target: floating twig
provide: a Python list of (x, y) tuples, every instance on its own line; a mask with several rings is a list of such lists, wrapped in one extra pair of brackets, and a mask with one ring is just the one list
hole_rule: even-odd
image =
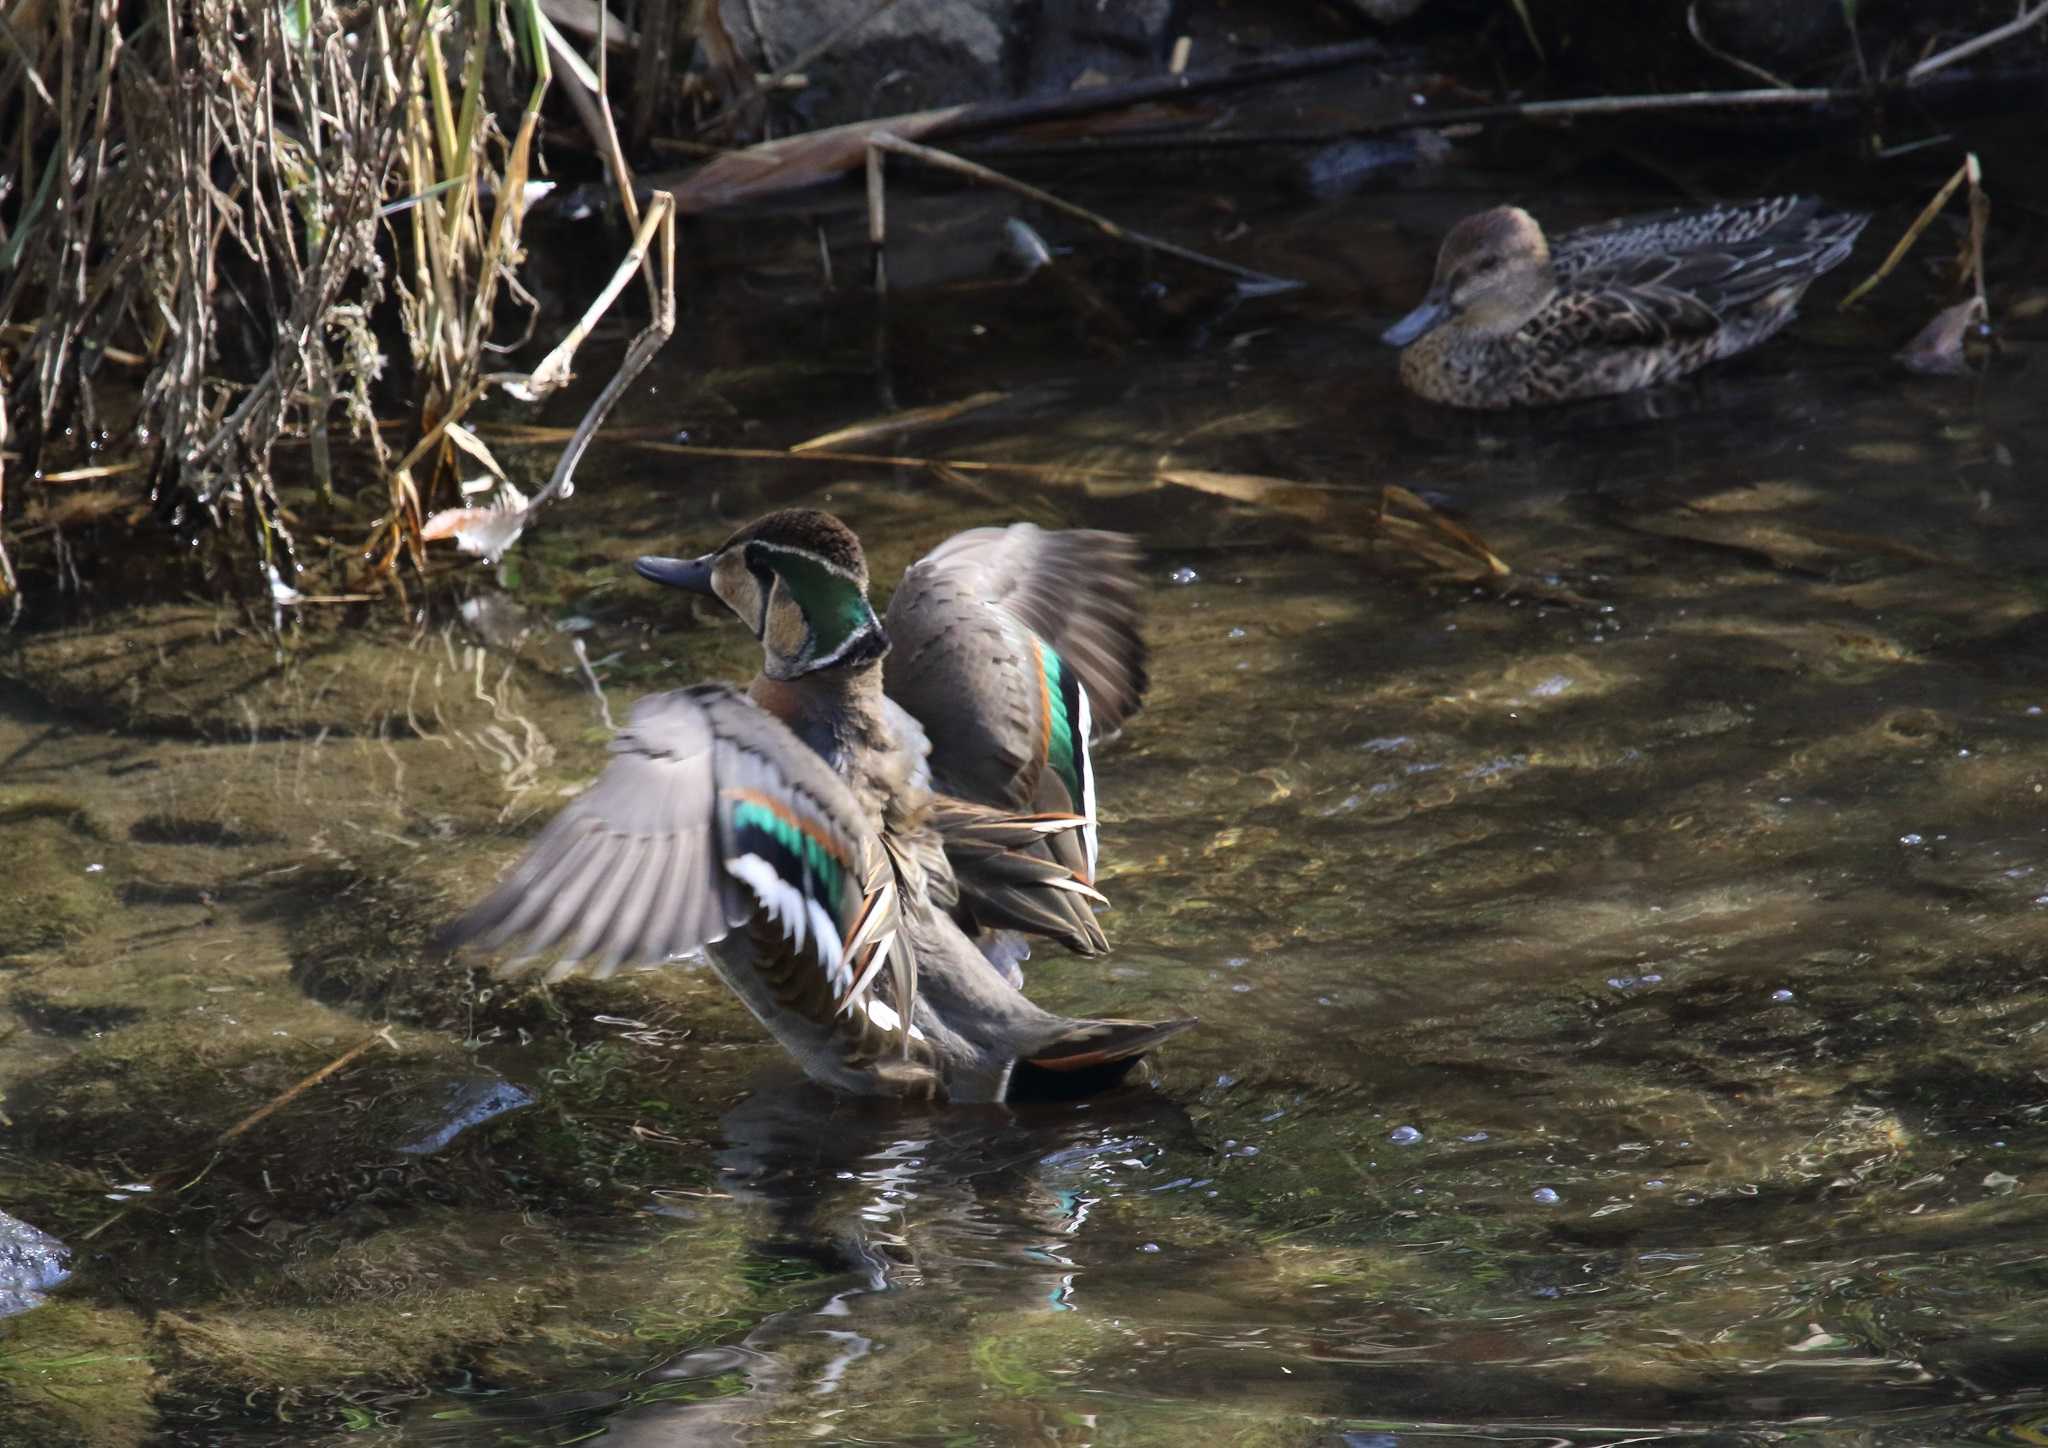
[[(814, 462), (861, 466), (926, 469), (941, 473), (948, 469), (963, 473), (1009, 473), (1061, 484), (1074, 481), (1100, 482), (1130, 488), (1147, 488), (1174, 481), (1161, 470), (1099, 468), (1072, 464), (1047, 464), (1004, 460), (944, 458), (822, 450), (799, 452), (784, 449), (731, 447), (676, 443), (653, 439), (627, 438), (620, 445), (660, 454), (730, 460)], [(1378, 489), (1323, 483), (1289, 482), (1286, 486), (1303, 490), (1362, 496), (1378, 494)], [(1277, 480), (1263, 479), (1267, 484), (1277, 484)]]
[(1160, 150), (1222, 150), (1264, 147), (1324, 147), (1344, 140), (1422, 130), (1436, 130), (1508, 120), (1547, 120), (1720, 108), (1749, 109), (1859, 103), (1868, 98), (1860, 90), (1846, 88), (1776, 88), (1592, 97), (1410, 112), (1397, 116), (1330, 129), (1288, 129), (1228, 132), (1204, 131), (1129, 136), (1116, 135), (1059, 143), (982, 146), (979, 153), (1036, 158)]
[(1112, 238), (1229, 275), (1263, 289), (1275, 291), (1296, 289), (1303, 283), (1244, 267), (1124, 226), (1090, 210), (980, 164), (937, 149), (906, 140), (885, 131), (868, 137), (869, 147), (895, 154), (1013, 193), (1068, 216), (1085, 221)]
[(1006, 399), (1009, 394), (1001, 391), (985, 391), (957, 401), (909, 409), (830, 431), (790, 446), (790, 453), (801, 453), (836, 447), (843, 444), (906, 431), (948, 421)]

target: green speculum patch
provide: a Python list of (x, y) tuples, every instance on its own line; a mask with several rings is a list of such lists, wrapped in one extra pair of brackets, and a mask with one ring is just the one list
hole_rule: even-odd
[(1083, 805), (1083, 793), (1074, 718), (1075, 710), (1071, 693), (1074, 683), (1057, 651), (1041, 642), (1040, 650), (1047, 688), (1047, 698), (1051, 719), (1048, 761), (1066, 784), (1070, 797), (1077, 809)]
[(762, 841), (746, 839), (749, 834), (764, 836), (773, 847), (764, 853), (778, 873), (799, 886), (807, 876), (821, 883), (820, 897), (836, 908), (841, 893), (842, 869), (825, 845), (792, 821), (764, 804), (744, 799), (734, 807), (734, 828), (741, 844), (752, 848)]

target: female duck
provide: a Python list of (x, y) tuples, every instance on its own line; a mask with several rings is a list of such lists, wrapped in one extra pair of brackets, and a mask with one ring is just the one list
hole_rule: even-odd
[(1758, 344), (1788, 323), (1813, 280), (1846, 258), (1868, 215), (1827, 211), (1811, 198), (1782, 197), (1697, 211), (1660, 213), (1575, 231), (1550, 244), (1533, 218), (1517, 207), (1501, 207), (1466, 218), (1449, 231), (1439, 252), (1434, 281), (1421, 306), (1384, 333), (1381, 340), (1403, 349), (1399, 374), (1407, 388), (1431, 400), (1472, 409), (1536, 405), (1647, 388)]
[(1087, 955), (1107, 948), (1093, 913), (1096, 849), (1090, 733), (1115, 728), (1139, 707), (1146, 684), (1132, 543), (1121, 535), (1017, 526), (960, 533), (910, 568), (883, 621), (869, 607), (866, 563), (855, 535), (830, 514), (792, 509), (760, 518), (701, 559), (640, 558), (636, 569), (649, 580), (718, 599), (752, 629), (765, 650), (762, 671), (746, 693), (715, 683), (642, 698), (600, 778), (550, 823), (495, 892), (450, 928), (453, 939), (528, 943), (512, 970), (552, 957), (551, 980), (590, 960), (592, 975), (704, 948), (718, 974), (815, 1080), (852, 1093), (975, 1101), (1081, 1094), (1114, 1083), (1150, 1048), (1193, 1023), (1071, 1019), (1038, 1008), (1018, 988), (1019, 931), (1049, 936)]

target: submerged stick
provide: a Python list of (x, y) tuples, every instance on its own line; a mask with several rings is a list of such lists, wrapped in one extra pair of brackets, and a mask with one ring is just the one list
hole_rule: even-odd
[(1090, 224), (1109, 237), (1210, 269), (1215, 270), (1262, 288), (1276, 291), (1297, 289), (1302, 283), (1235, 264), (1124, 226), (1090, 210), (980, 164), (884, 132), (868, 137), (869, 149), (892, 152), (1009, 192)]
[(990, 389), (955, 401), (914, 408), (838, 428), (794, 444), (788, 449), (792, 453), (810, 452), (953, 420), (970, 412), (1007, 399), (1007, 392)]
[(216, 1139), (215, 1146), (223, 1146), (245, 1133), (306, 1091), (344, 1068), (385, 1037), (381, 1034), (367, 1037), (345, 1053), (286, 1089), (267, 1103), (222, 1132)]

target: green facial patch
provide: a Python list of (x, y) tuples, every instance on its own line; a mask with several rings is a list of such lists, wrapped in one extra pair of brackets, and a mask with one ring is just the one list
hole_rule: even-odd
[(779, 576), (789, 594), (803, 613), (812, 631), (814, 657), (830, 657), (861, 631), (876, 625), (875, 617), (858, 582), (809, 555), (758, 542), (751, 546), (762, 562)]

